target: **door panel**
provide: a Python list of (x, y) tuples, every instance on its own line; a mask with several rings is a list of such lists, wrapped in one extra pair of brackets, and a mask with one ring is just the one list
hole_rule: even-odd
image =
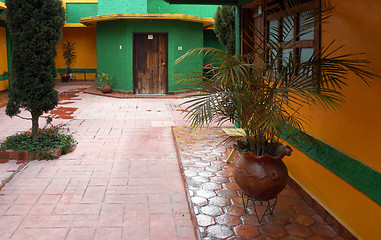
[(139, 94), (166, 94), (168, 87), (168, 35), (165, 33), (134, 33), (134, 59), (133, 63), (134, 75), (134, 93)]

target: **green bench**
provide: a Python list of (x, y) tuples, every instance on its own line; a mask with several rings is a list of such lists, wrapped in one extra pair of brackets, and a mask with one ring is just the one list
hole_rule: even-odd
[[(70, 71), (72, 74), (75, 73), (83, 73), (84, 75), (84, 80), (88, 80), (87, 79), (86, 73), (94, 73), (96, 77), (97, 71), (97, 69), (93, 69), (87, 68), (86, 69), (74, 68), (75, 69), (70, 69)], [(65, 73), (66, 71), (66, 69), (57, 69), (57, 72), (60, 73)], [(72, 79), (76, 79), (76, 77), (74, 76), (72, 76)]]

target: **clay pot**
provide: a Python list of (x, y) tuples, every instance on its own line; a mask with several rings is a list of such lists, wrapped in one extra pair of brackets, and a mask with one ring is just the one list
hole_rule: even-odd
[(112, 89), (112, 87), (110, 86), (103, 86), (102, 88), (101, 86), (101, 91), (104, 93), (111, 93)]
[(281, 159), (286, 155), (291, 155), (291, 148), (289, 153), (284, 152), (275, 157), (268, 155), (258, 156), (251, 152), (243, 153), (241, 157), (237, 162), (233, 171), (233, 175), (237, 184), (242, 190), (247, 195), (258, 200), (269, 200), (275, 198), (285, 187), (289, 178), (287, 168)]
[(70, 79), (70, 74), (64, 73), (65, 74), (61, 74), (61, 78), (63, 82), (68, 82)]

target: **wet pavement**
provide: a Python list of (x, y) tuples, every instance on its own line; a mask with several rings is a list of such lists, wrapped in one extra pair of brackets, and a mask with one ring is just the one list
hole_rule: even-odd
[[(244, 209), (240, 189), (235, 183), (232, 173), (234, 162), (240, 157), (237, 153), (232, 163), (227, 164), (226, 160), (231, 150), (229, 146), (221, 144), (227, 137), (220, 128), (204, 128), (190, 134), (188, 127), (174, 127), (173, 131), (175, 136), (180, 164), (184, 175), (188, 198), (197, 233), (200, 239), (282, 239), (286, 240), (311, 239), (343, 239), (329, 226), (288, 186), (280, 193), (273, 215), (266, 215), (260, 224), (256, 215), (251, 200), (247, 214)], [(262, 215), (267, 208), (259, 206), (256, 201), (258, 214)]]
[[(182, 127), (174, 127), (175, 140), (172, 133), (172, 126), (187, 126), (182, 116), (183, 108), (178, 105), (184, 100), (174, 96), (160, 99), (142, 98), (107, 97), (97, 94), (88, 94), (83, 92), (94, 87), (94, 82), (82, 83), (57, 84), (60, 98), (58, 107), (40, 119), (40, 126), (44, 125), (46, 117), (51, 116), (54, 124), (67, 123), (79, 144), (73, 152), (51, 161), (35, 161), (20, 163), (11, 160), (0, 164), (0, 177), (5, 180), (0, 193), (0, 239), (54, 239), (91, 239), (182, 239), (341, 239), (335, 231), (331, 228), (288, 187), (281, 194), (273, 216), (266, 216), (260, 226), (251, 211), (244, 213), (240, 192), (231, 175), (231, 166), (223, 162), (229, 152), (229, 146), (219, 144), (225, 137), (220, 129), (205, 129), (197, 133), (192, 133)], [(6, 114), (4, 106), (0, 111), (0, 139), (30, 128), (30, 122), (17, 118), (10, 119)], [(24, 111), (21, 115), (28, 116)]]

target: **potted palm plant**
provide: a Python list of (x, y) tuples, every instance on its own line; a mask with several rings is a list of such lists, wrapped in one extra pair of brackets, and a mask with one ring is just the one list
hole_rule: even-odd
[(61, 76), (62, 80), (66, 82), (70, 80), (71, 78), (71, 66), (75, 61), (77, 57), (77, 53), (75, 51), (75, 43), (67, 40), (66, 42), (62, 44), (63, 54), (64, 60), (65, 58), (66, 69), (66, 73), (61, 74)]
[[(300, 108), (306, 105), (321, 105), (328, 109), (335, 109), (339, 107), (344, 97), (340, 91), (341, 87), (347, 84), (345, 76), (349, 73), (354, 73), (367, 84), (369, 79), (376, 77), (370, 69), (369, 62), (359, 58), (361, 54), (337, 54), (337, 49), (333, 45), (320, 49), (315, 49), (312, 55), (303, 59), (286, 50), (297, 47), (295, 39), (313, 32), (314, 19), (319, 15), (324, 20), (332, 8), (304, 12), (299, 24), (302, 30), (292, 41), (280, 41), (277, 26), (267, 31), (267, 35), (255, 30), (253, 36), (257, 39), (263, 39), (262, 44), (257, 44), (250, 54), (244, 55), (231, 55), (222, 50), (211, 48), (192, 49), (175, 61), (178, 63), (193, 55), (203, 54), (214, 61), (210, 64), (214, 66), (206, 75), (199, 73), (194, 73), (185, 77), (181, 81), (200, 91), (186, 101), (186, 116), (193, 128), (199, 127), (216, 123), (220, 125), (227, 121), (233, 122), (238, 121), (246, 135), (234, 145), (245, 152), (237, 162), (233, 173), (236, 181), (245, 194), (256, 199), (265, 200), (275, 198), (280, 191), (285, 187), (288, 177), (287, 169), (281, 159), (286, 155), (291, 155), (291, 148), (280, 143), (285, 139), (314, 141), (312, 137), (304, 133), (305, 118), (301, 115)], [(282, 26), (282, 39), (287, 39), (294, 30), (293, 24), (294, 20), (290, 18), (284, 18)], [(278, 10), (279, 16), (286, 16), (297, 10), (297, 6), (287, 6)]]
[(112, 91), (113, 79), (113, 75), (106, 73), (102, 73), (97, 75), (97, 82), (98, 86), (104, 94), (105, 93), (111, 93)]

